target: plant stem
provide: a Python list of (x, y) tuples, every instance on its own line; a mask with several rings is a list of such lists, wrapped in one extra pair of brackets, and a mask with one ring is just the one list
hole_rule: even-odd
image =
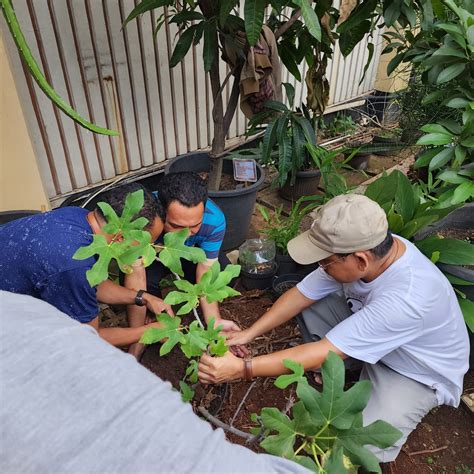
[(295, 452), (295, 456), (303, 449), (306, 447), (307, 443), (307, 441), (305, 441)]
[(322, 470), (322, 466), (320, 462), (319, 461), (318, 456), (315, 449), (316, 445), (314, 444), (311, 445), (311, 446), (314, 459), (320, 470)]
[[(195, 318), (198, 322), (201, 327), (202, 328), (204, 329), (205, 328), (197, 312), (196, 308), (193, 308), (193, 314)], [(174, 273), (173, 274), (177, 280), (181, 280), (180, 276), (178, 274)]]

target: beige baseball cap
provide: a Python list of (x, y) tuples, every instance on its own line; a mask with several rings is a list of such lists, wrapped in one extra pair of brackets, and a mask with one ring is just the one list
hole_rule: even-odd
[(385, 239), (388, 229), (388, 224), (385, 212), (378, 204), (364, 195), (351, 194), (337, 196), (315, 210), (312, 214), (314, 220), (310, 229), (291, 240), (287, 246), (290, 256), (297, 262), (301, 264), (308, 264), (317, 262), (334, 254), (345, 254), (372, 249), (378, 245)]

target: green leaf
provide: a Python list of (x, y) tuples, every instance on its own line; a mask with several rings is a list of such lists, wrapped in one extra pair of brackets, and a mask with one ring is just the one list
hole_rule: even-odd
[(180, 257), (195, 263), (199, 263), (204, 262), (207, 258), (204, 251), (199, 248), (187, 246), (185, 244), (189, 234), (189, 229), (185, 228), (177, 232), (172, 232), (165, 234), (163, 248), (159, 253), (159, 260), (174, 273), (183, 276), (183, 272), (180, 261)]
[(232, 10), (236, 5), (237, 4), (237, 0), (224, 0), (220, 2), (219, 21), (220, 26), (223, 27), (226, 22), (229, 15)]
[(301, 80), (301, 74), (299, 70), (298, 65), (295, 59), (296, 54), (294, 45), (287, 41), (282, 40), (278, 45), (278, 53), (280, 58), (284, 65), (293, 76), (300, 82)]
[(404, 58), (403, 54), (399, 53), (395, 57), (391, 59), (387, 66), (387, 76), (390, 76), (395, 70), (397, 68)]
[(425, 135), (418, 139), (416, 143), (418, 145), (442, 145), (451, 143), (452, 139), (452, 135), (443, 134), (439, 133), (430, 133)]
[(290, 108), (294, 107), (293, 106), (295, 94), (295, 89), (293, 85), (289, 83), (285, 82), (283, 82), (282, 85), (284, 86), (288, 100)]
[(458, 298), (458, 301), (461, 308), (462, 314), (463, 312), (464, 319), (471, 332), (474, 332), (474, 302), (466, 298)]
[(191, 25), (182, 33), (175, 47), (170, 60), (170, 66), (171, 68), (175, 67), (178, 63), (182, 61), (189, 50), (193, 42), (194, 38), (198, 25)]
[(456, 171), (452, 170), (444, 170), (436, 176), (436, 179), (452, 184), (460, 184), (464, 182), (468, 181), (468, 178), (463, 176)]
[(431, 92), (424, 97), (423, 98), (421, 104), (426, 105), (434, 102), (444, 98), (445, 94), (445, 90), (439, 90)]
[(161, 346), (160, 351), (161, 356), (165, 355), (171, 351), (176, 344), (184, 342), (184, 337), (180, 330), (181, 319), (178, 317), (172, 317), (165, 313), (163, 313), (156, 318), (161, 325), (161, 328), (151, 328), (146, 330), (139, 341), (144, 344), (152, 344), (166, 339), (166, 342)]
[(318, 41), (321, 42), (321, 28), (318, 17), (312, 7), (312, 1), (308, 0), (294, 0), (294, 3), (298, 5), (301, 9), (302, 16), (310, 34)]
[(189, 362), (188, 366), (185, 373), (186, 378), (188, 379), (190, 383), (196, 383), (198, 380), (198, 361), (195, 359), (191, 359)]
[(368, 68), (371, 62), (374, 52), (374, 44), (370, 42), (367, 42), (368, 58), (366, 63), (364, 67), (362, 76), (359, 82), (359, 86), (361, 85), (365, 77)]
[(434, 156), (430, 162), (429, 167), (429, 171), (435, 170), (447, 164), (450, 160), (454, 158), (454, 147), (445, 147), (444, 149)]
[(293, 448), (296, 436), (294, 422), (276, 408), (263, 408), (261, 414), (261, 419), (266, 429), (277, 432), (277, 434), (269, 436), (260, 444), (265, 450), (271, 454), (281, 456), (286, 458), (290, 458), (295, 455)]
[(474, 286), (474, 281), (469, 281), (455, 276), (448, 273), (445, 273), (446, 278), (450, 281), (451, 284), (461, 286)]
[(474, 148), (474, 135), (473, 135), (466, 138), (462, 139), (460, 143), (464, 146), (468, 148)]
[(171, 4), (171, 0), (144, 0), (138, 4), (127, 17), (127, 18), (121, 27), (125, 27), (128, 23), (136, 18), (140, 15), (148, 11), (164, 6)]
[(446, 128), (439, 124), (435, 123), (436, 124), (427, 124), (421, 127), (421, 131), (428, 133), (438, 133), (445, 134), (449, 136), (453, 136), (452, 135)]
[(444, 238), (442, 239), (436, 236), (431, 236), (414, 243), (429, 259), (433, 252), (438, 251), (440, 252), (439, 262), (441, 263), (457, 265), (474, 265), (474, 245), (464, 241), (453, 239)]
[(458, 63), (451, 65), (441, 71), (436, 81), (437, 84), (442, 84), (452, 80), (464, 72), (466, 64), (462, 63)]
[(457, 204), (462, 203), (470, 199), (474, 198), (474, 183), (468, 181), (464, 182), (455, 188), (454, 192), (453, 197), (451, 201), (452, 204)]
[(405, 225), (399, 232), (401, 236), (407, 239), (411, 239), (417, 232), (425, 227), (430, 224), (436, 222), (440, 218), (436, 215), (424, 215), (416, 217)]
[(325, 472), (333, 474), (345, 474), (348, 472), (344, 464), (344, 458), (343, 449), (340, 447), (336, 447), (335, 449), (331, 450), (330, 454), (326, 461), (325, 461), (323, 465)]
[(229, 349), (227, 345), (226, 346), (225, 338), (223, 337), (219, 337), (216, 341), (212, 341), (209, 346), (209, 351), (211, 355), (214, 355), (220, 357), (224, 355)]
[(244, 11), (245, 29), (250, 46), (253, 46), (257, 43), (262, 29), (266, 4), (266, 0), (245, 0)]
[(359, 43), (370, 30), (372, 23), (368, 20), (362, 20), (362, 21), (353, 27), (353, 28), (341, 31), (339, 39), (339, 45), (341, 52), (345, 57), (349, 55), (353, 50), (355, 46)]
[(397, 170), (394, 171), (397, 178), (397, 191), (395, 197), (395, 208), (399, 213), (402, 217), (405, 222), (407, 222), (413, 217), (415, 210), (415, 199), (414, 190), (409, 180), (404, 174)]
[(215, 262), (210, 269), (205, 272), (200, 281), (196, 286), (199, 293), (200, 297), (205, 297), (208, 303), (219, 301), (219, 302), (228, 297), (240, 295), (240, 293), (228, 286), (227, 286), (233, 278), (236, 278), (240, 273), (241, 265), (227, 265), (225, 269), (221, 272), (219, 272), (219, 262)]
[(179, 383), (182, 399), (185, 403), (189, 402), (193, 399), (195, 392), (186, 382), (182, 381), (179, 382)]
[(417, 159), (414, 164), (414, 168), (417, 169), (428, 166), (428, 165), (433, 157), (439, 153), (442, 149), (441, 147), (437, 147), (428, 150), (419, 155)]
[(345, 453), (355, 465), (359, 465), (363, 467), (369, 472), (381, 473), (378, 458), (365, 448), (361, 446), (354, 441), (349, 439), (345, 439), (340, 441), (340, 443), (344, 448)]
[(466, 107), (469, 103), (469, 100), (466, 99), (461, 97), (455, 97), (446, 102), (446, 106), (452, 108), (462, 108)]
[(204, 41), (203, 52), (204, 68), (205, 72), (209, 72), (211, 68), (215, 58), (215, 54), (217, 47), (217, 30), (215, 22), (207, 21), (204, 25)]
[(202, 355), (203, 351), (205, 351), (209, 342), (206, 332), (203, 328), (200, 327), (198, 321), (193, 321), (188, 328), (187, 333), (183, 335), (183, 339), (181, 342), (181, 349), (184, 354), (187, 358), (198, 357)]
[(286, 358), (283, 362), (286, 368), (290, 369), (293, 373), (292, 374), (282, 375), (277, 378), (274, 383), (277, 388), (283, 389), (290, 385), (290, 384), (295, 383), (301, 382), (304, 375), (304, 369), (302, 365), (296, 362)]
[(342, 440), (351, 440), (362, 445), (372, 445), (381, 448), (387, 448), (391, 446), (395, 443), (402, 437), (403, 433), (385, 421), (377, 420), (369, 425), (357, 428), (353, 427), (347, 431), (338, 431), (338, 437)]
[(264, 106), (269, 109), (281, 112), (289, 112), (289, 110), (286, 106), (286, 105), (281, 102), (272, 100), (269, 100), (265, 102)]

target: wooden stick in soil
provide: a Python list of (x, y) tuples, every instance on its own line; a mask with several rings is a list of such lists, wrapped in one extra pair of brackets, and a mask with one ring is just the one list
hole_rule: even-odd
[(433, 449), (429, 449), (417, 451), (409, 453), (410, 452), (406, 453), (410, 456), (415, 456), (425, 454), (430, 454), (444, 450), (448, 448), (448, 446), (447, 445), (437, 448)]
[(252, 441), (255, 437), (249, 433), (244, 432), (225, 423), (215, 417), (208, 412), (204, 407), (200, 406), (198, 410), (206, 419), (216, 426), (222, 428), (222, 429), (238, 436), (242, 438), (247, 440), (248, 442)]
[(230, 422), (230, 426), (233, 427), (233, 424), (237, 416), (246, 400), (251, 391), (255, 385), (257, 381), (256, 380), (252, 382), (252, 383), (247, 390), (239, 405)]

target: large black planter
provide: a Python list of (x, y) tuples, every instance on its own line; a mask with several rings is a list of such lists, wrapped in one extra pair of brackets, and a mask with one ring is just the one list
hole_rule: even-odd
[[(263, 184), (265, 176), (264, 171), (257, 162), (257, 182), (246, 187), (242, 187), (234, 190), (222, 191), (210, 191), (209, 196), (220, 208), (225, 215), (227, 227), (222, 249), (224, 251), (237, 248), (247, 237), (249, 227), (256, 200), (257, 192)], [(165, 173), (189, 171), (196, 172), (209, 172), (211, 168), (211, 159), (207, 153), (198, 152), (180, 156), (175, 158), (169, 162), (165, 169)], [(231, 160), (224, 160), (223, 165), (223, 173), (233, 175), (233, 165)]]
[(288, 179), (280, 190), (280, 195), (285, 199), (291, 201), (295, 201), (304, 196), (310, 196), (317, 193), (321, 175), (320, 170), (311, 170), (307, 171), (300, 171), (296, 173), (295, 183), (291, 185), (291, 181), (289, 177)]

